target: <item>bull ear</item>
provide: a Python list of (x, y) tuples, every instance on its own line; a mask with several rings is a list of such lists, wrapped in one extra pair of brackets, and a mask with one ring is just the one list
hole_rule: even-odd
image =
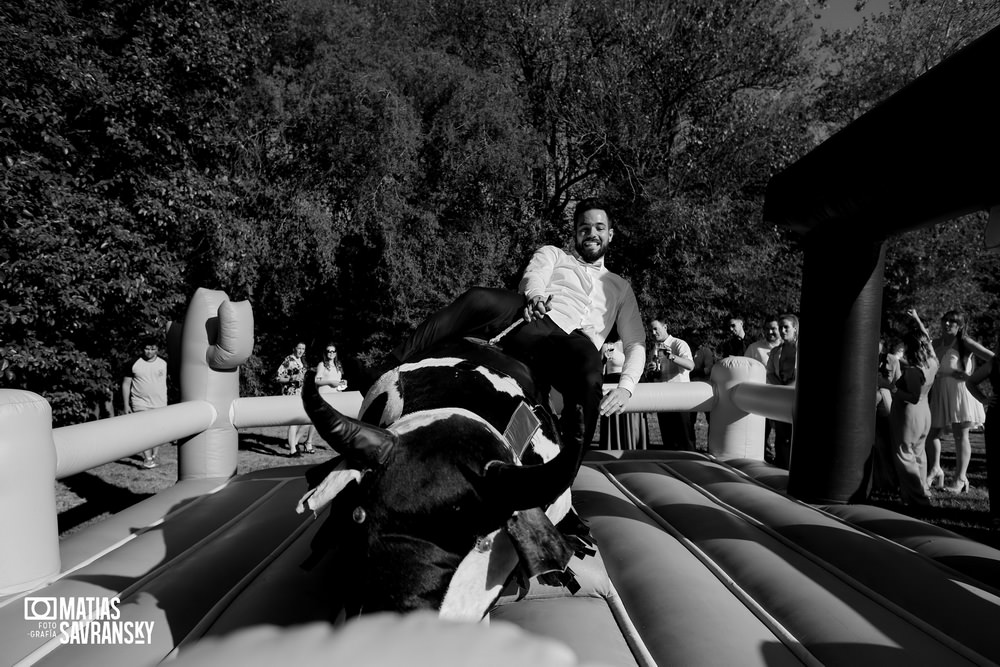
[(384, 464), (397, 441), (397, 436), (389, 431), (346, 417), (322, 399), (315, 381), (315, 371), (310, 371), (305, 376), (302, 392), (302, 398), (304, 409), (321, 437), (336, 451), (357, 467), (374, 467)]
[(580, 464), (580, 451), (574, 447), (564, 447), (556, 457), (543, 464), (523, 466), (495, 461), (488, 464), (483, 472), (483, 483), (481, 492), (491, 504), (513, 511), (518, 511), (545, 506), (554, 501), (574, 480)]

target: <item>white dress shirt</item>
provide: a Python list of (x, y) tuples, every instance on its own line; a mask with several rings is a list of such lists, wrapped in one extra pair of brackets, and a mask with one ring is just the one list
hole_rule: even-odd
[(652, 358), (660, 357), (660, 370), (656, 381), (665, 382), (690, 382), (690, 371), (666, 358), (665, 350), (669, 350), (673, 356), (693, 361), (693, 356), (689, 344), (683, 340), (668, 334), (665, 340), (654, 343)]
[(619, 387), (633, 393), (645, 364), (645, 334), (636, 299), (628, 281), (605, 269), (603, 258), (593, 263), (585, 262), (575, 254), (569, 254), (553, 246), (543, 246), (535, 252), (524, 273), (519, 289), (527, 298), (540, 297), (544, 299), (551, 297), (548, 314), (554, 323), (567, 333), (579, 329), (590, 338), (599, 350), (616, 324), (624, 348), (625, 360)]

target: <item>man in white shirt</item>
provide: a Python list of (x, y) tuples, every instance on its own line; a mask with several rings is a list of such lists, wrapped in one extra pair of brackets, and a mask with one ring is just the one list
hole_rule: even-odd
[[(695, 366), (691, 349), (687, 342), (669, 334), (663, 316), (651, 321), (650, 331), (654, 340), (654, 346), (647, 369), (653, 382), (690, 382), (690, 372)], [(695, 444), (691, 436), (691, 412), (657, 412), (657, 417), (664, 449), (694, 451)]]
[[(765, 323), (764, 330), (764, 338), (749, 345), (746, 350), (744, 356), (756, 359), (767, 367), (771, 351), (782, 343), (779, 333), (779, 324), (775, 318)], [(773, 462), (775, 458), (774, 444), (770, 442), (770, 435), (775, 424), (774, 420), (765, 419), (765, 461), (769, 463)]]
[[(613, 237), (613, 224), (604, 205), (596, 199), (580, 200), (574, 212), (574, 251), (569, 253), (553, 246), (543, 246), (535, 252), (524, 273), (518, 292), (488, 288), (472, 288), (450, 305), (427, 318), (393, 354), (395, 361), (406, 361), (439, 341), (462, 336), (492, 339), (521, 317), (525, 322), (505, 335), (498, 343), (504, 351), (526, 363), (562, 394), (565, 403), (559, 425), (564, 439), (581, 438), (585, 447), (592, 441), (599, 414), (609, 416), (623, 412), (642, 373), (645, 356), (644, 331), (635, 296), (628, 282), (605, 268), (603, 257)], [(625, 360), (619, 385), (602, 397), (602, 367), (600, 350), (614, 328), (624, 345)]]
[[(167, 363), (158, 356), (159, 350), (157, 344), (153, 339), (145, 340), (142, 356), (132, 363), (125, 371), (121, 388), (125, 414), (163, 407), (167, 406)], [(157, 447), (142, 452), (144, 469), (154, 468), (158, 465), (157, 456)]]
[(779, 335), (779, 327), (777, 319), (769, 320), (765, 325), (764, 330), (765, 335), (763, 339), (751, 343), (746, 349), (744, 356), (756, 359), (766, 367), (767, 365), (770, 352), (782, 342)]

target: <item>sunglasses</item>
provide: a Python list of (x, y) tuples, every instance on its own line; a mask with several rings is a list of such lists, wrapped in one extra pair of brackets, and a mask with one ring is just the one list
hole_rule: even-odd
[(327, 348), (326, 353), (336, 353), (336, 350), (334, 349), (328, 349)]

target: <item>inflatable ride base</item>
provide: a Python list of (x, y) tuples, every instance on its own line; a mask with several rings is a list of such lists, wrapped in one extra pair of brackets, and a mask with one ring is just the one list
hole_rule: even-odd
[[(907, 517), (869, 506), (810, 507), (783, 494), (784, 472), (748, 459), (723, 463), (695, 452), (591, 452), (574, 485), (574, 504), (596, 539), (598, 553), (571, 563), (582, 588), (575, 595), (534, 583), (525, 597), (506, 590), (491, 615), (491, 622), (511, 622), (532, 634), (555, 639), (569, 647), (582, 663), (611, 665), (763, 665), (806, 664), (955, 665), (1000, 663), (1000, 552)], [(40, 589), (0, 600), (0, 664), (82, 665), (149, 665), (184, 657), (199, 639), (230, 637), (237, 630), (260, 625), (287, 627), (334, 621), (339, 579), (351, 575), (323, 565), (303, 569), (324, 516), (296, 515), (294, 505), (305, 491), (304, 466), (258, 471), (229, 480), (184, 482), (62, 542), (63, 573)], [(129, 627), (129, 641), (113, 636), (110, 643), (94, 643), (46, 632), (50, 600), (107, 600), (118, 596), (115, 623)]]

